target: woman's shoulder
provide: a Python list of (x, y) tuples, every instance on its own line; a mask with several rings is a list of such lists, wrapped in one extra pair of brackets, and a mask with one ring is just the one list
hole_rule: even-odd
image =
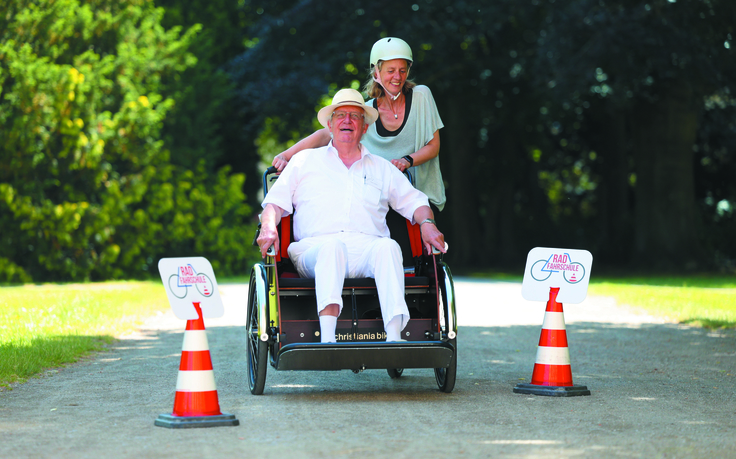
[(413, 88), (412, 89), (415, 95), (419, 95), (423, 97), (427, 97), (432, 98), (432, 93), (429, 87), (428, 87), (424, 85), (418, 85)]
[(412, 98), (422, 105), (428, 104), (430, 106), (435, 104), (435, 102), (431, 90), (426, 86), (422, 85), (418, 85), (411, 89), (413, 90)]

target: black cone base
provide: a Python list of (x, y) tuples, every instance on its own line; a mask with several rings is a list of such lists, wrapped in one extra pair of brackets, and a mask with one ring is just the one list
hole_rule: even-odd
[(239, 421), (231, 414), (224, 413), (220, 415), (204, 416), (176, 416), (169, 414), (160, 414), (154, 424), (157, 426), (176, 429), (183, 428), (197, 428), (206, 427), (229, 426), (239, 426)]
[(575, 385), (571, 386), (547, 386), (524, 383), (521, 383), (516, 385), (513, 390), (514, 393), (539, 395), (548, 396), (565, 397), (591, 395), (590, 391), (584, 386)]

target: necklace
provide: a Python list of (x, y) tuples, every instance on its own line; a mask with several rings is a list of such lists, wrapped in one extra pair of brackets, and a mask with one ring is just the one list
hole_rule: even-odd
[[(390, 109), (394, 116), (394, 119), (398, 119), (398, 114), (394, 109), (393, 103), (390, 102), (391, 97), (385, 97), (385, 99), (387, 102)], [(399, 99), (399, 97), (396, 97), (398, 98), (393, 101), (395, 101)], [(403, 94), (401, 93), (398, 95), (400, 96)], [(400, 102), (398, 105), (399, 105), (400, 108)]]

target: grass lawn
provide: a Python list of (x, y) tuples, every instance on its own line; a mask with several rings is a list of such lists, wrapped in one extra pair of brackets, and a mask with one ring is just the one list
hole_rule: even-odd
[[(10, 287), (0, 287), (0, 387), (25, 380), (48, 369), (76, 361), (92, 352), (101, 350), (117, 336), (136, 329), (146, 317), (170, 308), (160, 281), (145, 282), (118, 282)], [(683, 323), (711, 328), (736, 328), (736, 276), (722, 276), (664, 277), (593, 278), (589, 287), (588, 295), (614, 297), (618, 303), (649, 314), (667, 318)], [(490, 278), (507, 281), (521, 281), (521, 276), (493, 273), (475, 273), (473, 277)], [(220, 284), (246, 282), (246, 278), (221, 279)]]
[(89, 353), (100, 350), (117, 336), (136, 329), (148, 317), (159, 311), (168, 310), (169, 304), (161, 282), (119, 282), (55, 285), (33, 285), (0, 288), (0, 387), (16, 382), (20, 382), (49, 368), (58, 367), (78, 360)]
[(711, 328), (736, 328), (736, 276), (692, 276), (688, 277), (615, 278), (598, 280), (592, 279), (588, 290), (589, 295), (608, 296), (614, 297), (618, 304), (625, 305), (649, 314), (670, 319), (682, 323)]

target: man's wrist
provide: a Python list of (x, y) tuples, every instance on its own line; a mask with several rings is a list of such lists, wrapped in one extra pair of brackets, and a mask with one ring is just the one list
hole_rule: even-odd
[(430, 223), (436, 226), (437, 226), (435, 220), (430, 218), (428, 218), (419, 223), (420, 228), (423, 224), (427, 223)]
[(414, 162), (413, 158), (409, 155), (406, 155), (401, 158), (404, 160), (409, 164), (409, 167), (413, 167)]

